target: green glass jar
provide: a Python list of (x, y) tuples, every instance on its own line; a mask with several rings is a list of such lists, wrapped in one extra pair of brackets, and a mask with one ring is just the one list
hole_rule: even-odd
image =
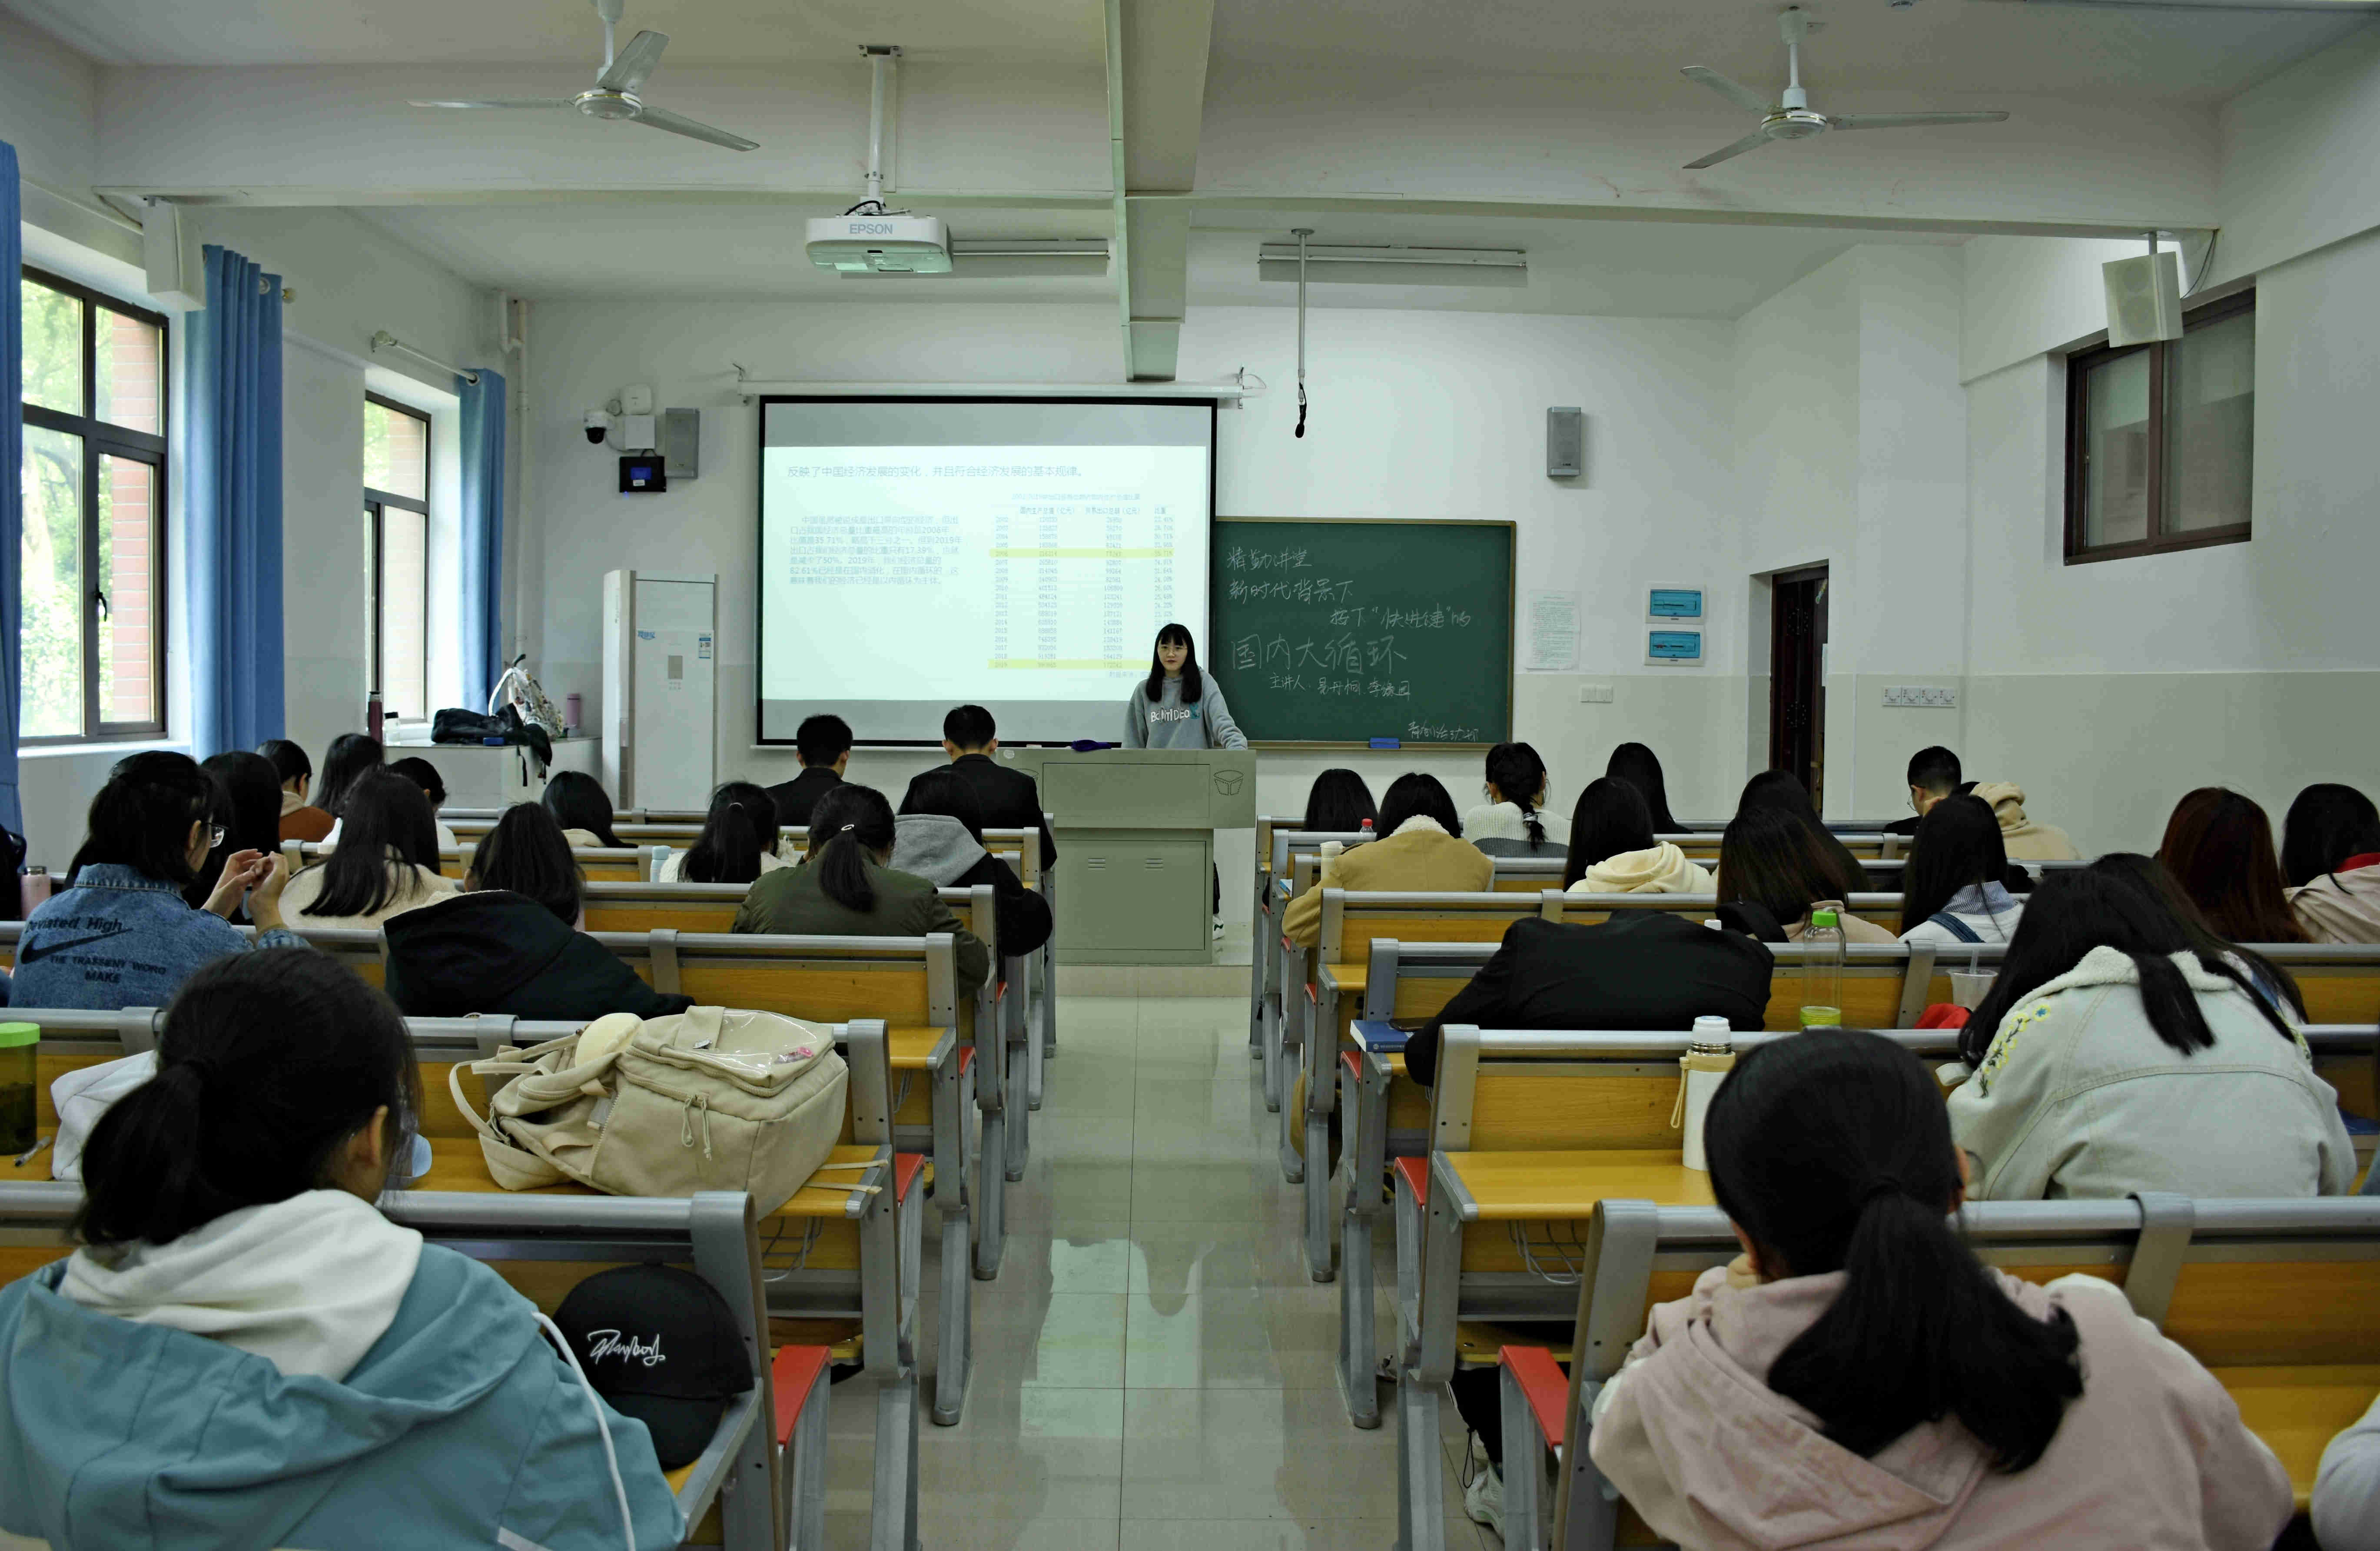
[(37, 1053), (41, 1032), (37, 1024), (23, 1023), (0, 1023), (0, 1155), (13, 1156), (31, 1150), (38, 1141)]

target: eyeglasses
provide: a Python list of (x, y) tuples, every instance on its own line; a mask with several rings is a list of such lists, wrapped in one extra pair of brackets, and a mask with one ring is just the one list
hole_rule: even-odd
[(209, 826), (210, 842), (210, 850), (219, 848), (224, 844), (227, 832), (225, 826), (217, 824)]

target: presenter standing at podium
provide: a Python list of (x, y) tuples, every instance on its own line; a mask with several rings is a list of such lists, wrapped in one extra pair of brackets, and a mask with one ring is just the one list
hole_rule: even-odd
[(1183, 624), (1168, 624), (1158, 632), (1148, 677), (1133, 690), (1126, 708), (1123, 746), (1135, 748), (1247, 748), (1247, 740), (1232, 718), (1220, 687), (1206, 678), (1196, 661), (1193, 636)]

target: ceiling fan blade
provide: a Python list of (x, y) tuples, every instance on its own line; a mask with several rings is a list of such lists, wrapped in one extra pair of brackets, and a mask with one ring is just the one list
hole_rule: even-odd
[(499, 100), (410, 100), (408, 105), (420, 108), (477, 110), (487, 109), (543, 109), (569, 107), (575, 105), (569, 99), (508, 99)]
[(1869, 129), (1922, 126), (1994, 123), (2006, 121), (2010, 115), (2004, 111), (1827, 115), (1829, 129)]
[(596, 84), (599, 89), (638, 92), (660, 63), (660, 57), (669, 40), (667, 35), (650, 30), (638, 32), (614, 57), (612, 64), (598, 76)]
[(1756, 131), (1731, 144), (1685, 165), (1686, 171), (1706, 168), (1758, 148), (1769, 142), (1764, 132)]
[(632, 121), (652, 127), (739, 151), (747, 151), (758, 148), (758, 142), (646, 103)]
[(1682, 75), (1713, 90), (1745, 110), (1765, 115), (1776, 110), (1777, 104), (1773, 100), (1716, 71), (1701, 66), (1689, 66), (1682, 68)]

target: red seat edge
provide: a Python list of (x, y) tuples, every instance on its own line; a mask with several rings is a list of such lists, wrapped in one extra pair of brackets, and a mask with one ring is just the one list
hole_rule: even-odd
[(828, 1348), (821, 1346), (790, 1345), (779, 1348), (771, 1367), (777, 1442), (782, 1448), (790, 1439), (802, 1410), (814, 1386), (826, 1372), (832, 1356)]
[(1417, 1204), (1427, 1206), (1428, 1198), (1428, 1159), (1425, 1157), (1403, 1156), (1390, 1158), (1390, 1165), (1414, 1196)]
[(1500, 1363), (1512, 1373), (1529, 1405), (1537, 1426), (1548, 1448), (1560, 1448), (1564, 1441), (1564, 1423), (1569, 1393), (1569, 1378), (1548, 1350), (1537, 1347), (1506, 1345), (1499, 1349)]

